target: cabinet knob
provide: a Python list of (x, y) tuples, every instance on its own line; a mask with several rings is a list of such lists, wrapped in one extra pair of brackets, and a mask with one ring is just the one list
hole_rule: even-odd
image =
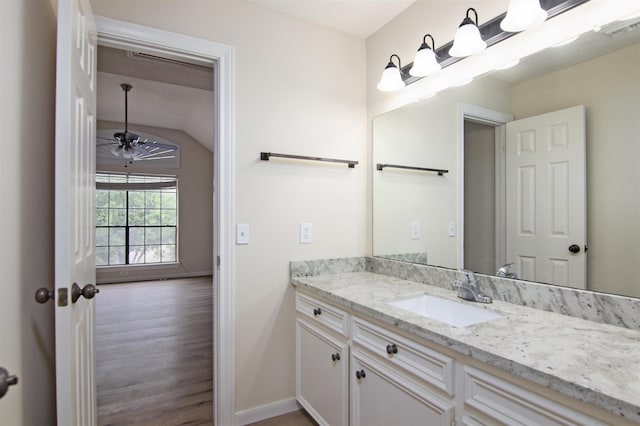
[(315, 308), (313, 311), (314, 316), (318, 316), (321, 315), (322, 312), (320, 308)]
[(35, 299), (37, 302), (42, 304), (54, 299), (54, 293), (53, 291), (43, 287), (43, 288), (38, 289), (35, 294)]
[(340, 360), (340, 354), (338, 353), (334, 353), (336, 354), (332, 354), (331, 357), (332, 361), (335, 362)]
[(390, 355), (397, 354), (398, 352), (398, 350), (396, 344), (391, 344), (386, 346), (386, 352)]
[(366, 377), (365, 371), (363, 370), (358, 370), (360, 371), (356, 371), (355, 375), (358, 380)]

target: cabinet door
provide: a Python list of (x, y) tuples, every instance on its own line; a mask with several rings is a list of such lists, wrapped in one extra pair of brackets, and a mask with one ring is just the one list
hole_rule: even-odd
[(392, 425), (415, 426), (419, 425), (432, 426), (440, 425), (445, 426), (450, 426), (454, 417), (454, 407), (452, 403), (436, 395), (417, 382), (385, 363), (378, 361), (362, 352), (353, 349), (351, 360), (351, 426), (385, 426)]
[(349, 353), (347, 343), (338, 339), (327, 332), (299, 318), (296, 323), (297, 335), (297, 371), (296, 396), (298, 401), (320, 425), (340, 426), (348, 424), (348, 373)]

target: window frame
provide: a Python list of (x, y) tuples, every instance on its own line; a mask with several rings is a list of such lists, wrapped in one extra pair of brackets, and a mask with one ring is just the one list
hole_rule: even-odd
[[(106, 225), (98, 225), (97, 220), (94, 226), (94, 231), (97, 235), (99, 229), (107, 229), (106, 244), (98, 246), (98, 239), (96, 235), (94, 247), (97, 251), (102, 248), (106, 249), (106, 264), (96, 264), (96, 268), (141, 268), (176, 267), (179, 263), (179, 202), (178, 175), (157, 175), (138, 173), (122, 173), (106, 171), (97, 171), (96, 176), (96, 199), (98, 191), (106, 191), (108, 195), (108, 202), (106, 207), (99, 207), (96, 200), (96, 217), (99, 209), (106, 210)], [(111, 263), (111, 247), (122, 247), (124, 251), (124, 263)], [(158, 246), (160, 262), (146, 262), (146, 252), (150, 246)], [(130, 207), (131, 193), (135, 192), (144, 193), (144, 207)], [(124, 229), (124, 244), (111, 245), (112, 229)], [(124, 207), (111, 207), (111, 195), (114, 191), (124, 193)], [(111, 225), (111, 210), (124, 210), (124, 224)], [(143, 240), (142, 244), (131, 245), (131, 229), (143, 229)], [(148, 207), (146, 201), (148, 192), (159, 192), (159, 207)], [(130, 224), (131, 209), (143, 211), (143, 224)], [(155, 244), (147, 244), (147, 229), (159, 229), (159, 241)], [(131, 250), (134, 246), (142, 249), (143, 257), (143, 262), (131, 263)], [(147, 224), (147, 210), (157, 210), (160, 217), (160, 224)], [(162, 207), (164, 193), (175, 194), (175, 207), (166, 208)], [(163, 211), (175, 211), (175, 224), (162, 224)], [(162, 246), (173, 246), (173, 260), (162, 261)], [(173, 229), (172, 243), (163, 244), (163, 229)], [(173, 189), (173, 191), (166, 191), (166, 189)]]

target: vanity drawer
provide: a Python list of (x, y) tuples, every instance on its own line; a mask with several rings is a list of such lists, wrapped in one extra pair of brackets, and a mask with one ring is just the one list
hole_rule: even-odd
[(394, 365), (414, 375), (450, 396), (454, 396), (454, 359), (426, 347), (367, 321), (353, 317), (353, 342), (365, 348)]
[(330, 329), (347, 338), (349, 337), (349, 333), (348, 320), (349, 316), (345, 311), (320, 301), (314, 298), (300, 293), (296, 293), (296, 310), (300, 313), (313, 320), (314, 323), (321, 324)]
[[(560, 404), (553, 400), (532, 392), (517, 385), (503, 380), (481, 370), (464, 365), (464, 399), (465, 411), (471, 409), (490, 419), (490, 424), (496, 423), (514, 425), (539, 426), (567, 426), (571, 425), (594, 426), (604, 426), (610, 423), (604, 423), (580, 412)], [(473, 425), (478, 423), (469, 423)]]

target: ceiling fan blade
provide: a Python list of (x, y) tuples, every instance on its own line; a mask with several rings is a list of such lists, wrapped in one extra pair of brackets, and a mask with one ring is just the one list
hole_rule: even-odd
[(147, 161), (156, 160), (171, 159), (175, 158), (175, 155), (170, 155), (172, 156), (151, 157), (135, 157), (134, 160), (137, 161)]
[(152, 142), (150, 143), (145, 143), (144, 145), (145, 149), (150, 150), (157, 148), (165, 150), (177, 151), (177, 146), (161, 143), (156, 142)]
[[(159, 151), (148, 153), (150, 152), (147, 152), (143, 154), (141, 154), (140, 158), (147, 158), (160, 157), (158, 156), (169, 154), (175, 151), (176, 150), (159, 150)], [(175, 156), (176, 155), (172, 156), (175, 157)]]

